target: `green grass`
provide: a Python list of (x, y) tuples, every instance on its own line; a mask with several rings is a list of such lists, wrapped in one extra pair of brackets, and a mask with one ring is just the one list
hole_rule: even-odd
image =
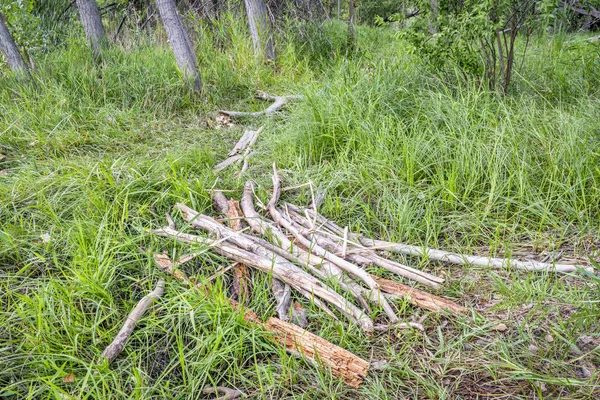
[[(564, 257), (597, 258), (600, 241), (600, 63), (597, 46), (577, 36), (537, 37), (508, 97), (480, 91), (468, 84), (436, 74), (389, 31), (362, 28), (359, 52), (349, 58), (343, 53), (344, 27), (337, 23), (313, 32), (309, 42), (301, 34), (280, 46), (277, 68), (254, 62), (244, 24), (231, 16), (212, 27), (194, 24), (194, 36), (205, 86), (205, 95), (195, 98), (181, 82), (172, 56), (160, 33), (150, 38), (128, 34), (126, 44), (112, 47), (102, 68), (94, 66), (85, 43), (74, 34), (65, 46), (38, 57), (33, 84), (24, 84), (7, 74), (0, 77), (0, 153), (6, 156), (0, 163), (9, 175), (0, 175), (0, 394), (17, 398), (198, 398), (201, 388), (214, 385), (237, 387), (254, 398), (490, 398), (504, 394), (513, 398), (595, 398), (600, 390), (599, 280), (591, 276), (559, 276), (441, 265), (412, 257), (405, 262), (446, 276), (448, 282), (439, 293), (473, 309), (472, 315), (458, 318), (429, 314), (425, 333), (403, 331), (367, 336), (344, 321), (336, 322), (302, 299), (309, 312), (310, 330), (366, 359), (389, 361), (387, 370), (371, 373), (359, 391), (351, 390), (321, 368), (286, 354), (269, 341), (267, 333), (248, 323), (226, 303), (230, 279), (225, 275), (209, 283), (206, 279), (228, 262), (209, 252), (185, 266), (185, 272), (208, 285), (208, 293), (196, 293), (162, 274), (153, 264), (150, 252), (165, 251), (174, 256), (194, 251), (148, 234), (165, 223), (164, 213), (179, 201), (212, 214), (209, 189), (216, 185), (239, 197), (245, 179), (257, 180), (262, 198), (270, 187), (270, 164), (276, 161), (286, 186), (310, 182), (328, 190), (322, 213), (367, 235), (456, 251), (541, 258), (542, 253), (564, 249)], [(135, 303), (161, 278), (167, 279), (167, 293), (138, 326), (122, 355), (109, 368), (96, 363)], [(216, 109), (257, 109), (263, 105), (250, 98), (257, 88), (276, 94), (302, 93), (307, 100), (292, 104), (282, 115), (262, 121), (238, 121), (233, 128), (213, 128)], [(215, 175), (211, 167), (226, 156), (245, 126), (266, 125), (245, 178), (237, 181), (230, 171)], [(255, 272), (250, 307), (264, 317), (274, 314), (268, 276)], [(428, 313), (400, 301), (394, 303), (402, 319), (420, 318)], [(311, 198), (307, 189), (286, 192), (285, 199), (304, 204)], [(509, 327), (506, 331), (493, 330), (501, 321)], [(62, 382), (69, 373), (76, 377), (73, 383)]]

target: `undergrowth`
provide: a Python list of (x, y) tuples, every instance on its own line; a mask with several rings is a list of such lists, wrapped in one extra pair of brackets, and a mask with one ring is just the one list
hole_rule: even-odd
[[(104, 347), (112, 340), (128, 311), (164, 275), (154, 266), (151, 254), (163, 250), (174, 257), (195, 251), (149, 235), (150, 230), (162, 226), (173, 203), (183, 202), (201, 212), (211, 213), (210, 189), (217, 186), (237, 198), (246, 178), (259, 182), (258, 195), (266, 199), (272, 162), (276, 162), (288, 187), (310, 181), (328, 193), (321, 211), (342, 224), (371, 236), (463, 252), (534, 257), (562, 250), (567, 258), (598, 258), (600, 218), (600, 59), (597, 46), (576, 35), (535, 38), (507, 96), (482, 91), (477, 85), (437, 74), (391, 32), (376, 28), (359, 29), (361, 50), (344, 55), (344, 26), (337, 23), (320, 27), (288, 27), (289, 39), (281, 45), (276, 66), (255, 62), (244, 23), (231, 15), (211, 27), (196, 22), (193, 33), (205, 86), (202, 96), (195, 96), (182, 84), (171, 53), (161, 33), (148, 37), (129, 32), (121, 45), (112, 47), (101, 66), (94, 65), (85, 43), (74, 34), (64, 46), (38, 56), (32, 82), (24, 83), (7, 73), (0, 78), (0, 167), (7, 175), (0, 175), (0, 394), (20, 398), (198, 398), (201, 388), (214, 385), (237, 387), (254, 398), (485, 398), (504, 395), (520, 398), (593, 398), (599, 391), (598, 280), (593, 277), (559, 276), (441, 265), (414, 258), (405, 261), (445, 276), (449, 282), (439, 293), (473, 309), (473, 314), (458, 318), (431, 314), (425, 321), (426, 332), (398, 331), (367, 337), (355, 327), (329, 317), (308, 303), (310, 330), (368, 360), (388, 360), (384, 372), (372, 371), (359, 391), (350, 390), (323, 369), (287, 354), (272, 343), (264, 331), (244, 321), (226, 302), (230, 284), (226, 275), (207, 281), (226, 261), (208, 252), (184, 268), (209, 290), (205, 293), (194, 292), (167, 277), (167, 293), (140, 323), (122, 355), (109, 367), (96, 364)], [(236, 121), (232, 128), (217, 126), (213, 112), (219, 109), (258, 109), (264, 105), (251, 98), (257, 88), (275, 94), (300, 93), (306, 100), (292, 104), (281, 115), (262, 121)], [(215, 174), (211, 168), (223, 158), (244, 129), (265, 124), (246, 177), (237, 180), (231, 171)], [(268, 275), (253, 273), (250, 308), (267, 318), (273, 311)], [(395, 305), (403, 319), (420, 318), (425, 313), (399, 300)], [(310, 191), (305, 188), (284, 194), (300, 204), (310, 202)], [(508, 330), (494, 329), (501, 320)]]

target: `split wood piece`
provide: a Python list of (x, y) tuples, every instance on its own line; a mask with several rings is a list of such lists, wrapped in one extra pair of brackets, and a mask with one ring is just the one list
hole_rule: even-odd
[(458, 314), (465, 312), (467, 309), (449, 300), (411, 287), (397, 282), (372, 275), (375, 280), (379, 283), (382, 291), (405, 299), (413, 305), (435, 312), (448, 311)]
[[(233, 267), (233, 289), (236, 296), (236, 300), (248, 304), (250, 292), (249, 281), (249, 272), (247, 266), (241, 263), (235, 263)], [(231, 229), (235, 231), (240, 231), (243, 229), (241, 216), (243, 216), (237, 201), (231, 199), (227, 201), (227, 210), (228, 222)]]
[(242, 136), (227, 156), (232, 156), (236, 154), (240, 153), (247, 148), (251, 148), (253, 146), (264, 127), (261, 127), (257, 130), (245, 130)]
[[(328, 250), (341, 255), (345, 253), (348, 260), (361, 265), (376, 265), (400, 276), (403, 276), (436, 289), (440, 289), (440, 284), (444, 282), (444, 279), (428, 273), (379, 256), (375, 251), (366, 249), (359, 243), (353, 242), (349, 242), (349, 233), (347, 229), (341, 230), (344, 236), (340, 237), (317, 228), (311, 228), (312, 222), (301, 214), (299, 209), (287, 203), (288, 212), (291, 218), (302, 226), (301, 233), (308, 237), (311, 237)], [(343, 247), (349, 244), (362, 250), (354, 252), (349, 252)]]
[(331, 368), (332, 374), (337, 377), (343, 377), (344, 382), (351, 387), (358, 388), (367, 375), (369, 367), (369, 363), (350, 352), (327, 341), (318, 336), (311, 333), (296, 326), (274, 318), (269, 318), (264, 326), (270, 331), (275, 332), (275, 337), (278, 342), (285, 343), (286, 349), (298, 352), (314, 360), (319, 360), (324, 364)]
[[(269, 273), (304, 294), (311, 293), (337, 308), (346, 317), (357, 324), (367, 333), (371, 333), (373, 329), (373, 322), (365, 313), (322, 282), (310, 275), (294, 264), (276, 255), (265, 248), (257, 245), (244, 234), (226, 236), (231, 233), (235, 233), (206, 215), (200, 215), (192, 221), (193, 226), (210, 232), (222, 237), (227, 237), (226, 241), (221, 242), (213, 246), (214, 251), (234, 261), (239, 262), (258, 269), (263, 272)], [(167, 227), (154, 231), (157, 236), (169, 237), (181, 242), (191, 244), (204, 243), (204, 238), (180, 232)]]
[(212, 388), (206, 388), (202, 390), (202, 394), (215, 394), (222, 393), (223, 395), (212, 400), (234, 400), (242, 396), (247, 397), (244, 393), (238, 390), (232, 389), (225, 387), (218, 387)]
[(121, 353), (124, 348), (136, 325), (139, 320), (154, 301), (160, 298), (164, 292), (165, 281), (159, 280), (154, 290), (140, 300), (128, 316), (124, 324), (112, 343), (107, 346), (102, 355), (108, 362), (109, 364)]
[[(270, 318), (264, 324), (253, 311), (246, 310), (243, 315), (245, 320), (256, 324), (273, 333), (273, 339), (279, 344), (286, 349), (303, 355), (312, 361), (329, 367), (335, 377), (342, 377), (345, 383), (354, 388), (358, 388), (367, 375), (369, 367), (368, 362), (348, 351), (336, 345), (297, 326), (275, 318)], [(203, 287), (189, 279), (181, 271), (175, 271), (171, 262), (166, 255), (158, 265), (164, 270), (174, 276), (177, 280), (186, 285), (204, 292)], [(230, 300), (233, 307), (239, 310), (239, 306), (235, 301)]]
[(300, 100), (304, 98), (304, 96), (300, 95), (276, 96), (272, 96), (258, 90), (256, 98), (267, 101), (271, 101), (273, 102), (270, 106), (265, 109), (261, 111), (253, 112), (244, 112), (234, 111), (220, 110), (219, 113), (232, 117), (258, 117), (266, 115), (270, 115), (274, 113), (283, 107), (291, 101), (296, 100)]
[(308, 249), (313, 253), (328, 260), (342, 269), (366, 283), (368, 287), (374, 290), (378, 290), (378, 285), (370, 276), (367, 272), (356, 265), (349, 262), (329, 252), (317, 244), (304, 237), (289, 221), (285, 219), (276, 207), (280, 194), (281, 183), (277, 171), (276, 165), (273, 163), (273, 174), (272, 178), (273, 184), (273, 194), (267, 206), (270, 213), (275, 222), (284, 228), (293, 235), (300, 244)]
[[(459, 265), (467, 265), (497, 268), (501, 269), (506, 268), (512, 268), (530, 271), (559, 272), (564, 273), (576, 272), (580, 269), (589, 272), (593, 272), (593, 268), (588, 266), (578, 265), (545, 263), (532, 260), (528, 261), (515, 260), (504, 258), (496, 258), (481, 256), (466, 255), (430, 248), (399, 243), (390, 242), (365, 238), (363, 235), (349, 233), (349, 237), (352, 241), (361, 243), (367, 249), (379, 251), (388, 251), (413, 256), (426, 257), (433, 260)], [(343, 230), (332, 221), (317, 213), (316, 220), (333, 233), (341, 235)], [(315, 216), (314, 211), (310, 209), (306, 209), (309, 215)]]
[[(288, 321), (291, 315), (292, 321), (296, 321), (300, 323), (302, 327), (307, 327), (307, 322), (305, 312), (300, 316), (300, 311), (296, 312), (296, 309), (292, 308), (292, 300), (290, 286), (273, 277), (272, 282), (273, 293), (277, 302), (276, 311), (281, 320)], [(238, 201), (231, 199), (228, 202), (228, 215), (230, 227), (235, 231), (240, 231), (242, 228), (243, 214)], [(237, 263), (234, 269), (234, 277), (243, 277), (246, 279), (237, 280), (238, 286), (238, 298), (248, 299), (248, 272), (247, 267), (243, 264)], [(242, 289), (246, 295), (240, 295), (240, 289)], [(236, 281), (234, 281), (234, 290), (236, 285)]]

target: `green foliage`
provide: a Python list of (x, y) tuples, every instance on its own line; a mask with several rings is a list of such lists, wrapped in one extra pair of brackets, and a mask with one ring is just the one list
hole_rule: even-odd
[(0, 0), (0, 12), (6, 17), (9, 28), (14, 39), (18, 46), (28, 52), (33, 52), (39, 50), (47, 44), (47, 36), (39, 29), (40, 19), (32, 12), (34, 8), (35, 0)]
[(402, 11), (402, 4), (407, 2), (404, 0), (360, 0), (357, 4), (357, 14), (360, 21), (367, 24), (375, 24), (382, 18), (387, 18)]
[(433, 69), (452, 72), (456, 67), (465, 79), (474, 79), (480, 83), (484, 83), (492, 89), (506, 90), (510, 84), (514, 59), (514, 44), (516, 36), (520, 33), (529, 36), (540, 21), (536, 12), (536, 0), (516, 0), (460, 1), (443, 3), (436, 14), (432, 9), (429, 2), (424, 0), (417, 3), (421, 11), (420, 15), (401, 35), (414, 45), (413, 50), (423, 55)]

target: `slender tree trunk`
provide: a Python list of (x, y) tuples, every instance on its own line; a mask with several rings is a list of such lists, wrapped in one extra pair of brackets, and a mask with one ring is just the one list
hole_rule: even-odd
[(246, 11), (248, 16), (251, 35), (254, 47), (254, 52), (257, 57), (263, 57), (267, 60), (274, 60), (276, 56), (275, 47), (273, 42), (272, 31), (268, 17), (266, 5), (263, 0), (245, 0)]
[(21, 55), (15, 42), (6, 25), (4, 16), (0, 12), (0, 49), (5, 55), (8, 63), (12, 70), (20, 74), (24, 75), (28, 72), (28, 68)]
[(175, 0), (156, 0), (156, 4), (170, 43), (172, 48), (179, 68), (183, 76), (193, 84), (194, 91), (199, 92), (202, 86), (201, 77), (197, 67), (197, 61), (194, 48), (183, 22), (176, 9)]
[(101, 19), (100, 13), (95, 0), (76, 0), (77, 6), (85, 33), (86, 37), (90, 43), (92, 50), (93, 56), (96, 61), (101, 61), (103, 48), (107, 46), (107, 40), (105, 31)]
[(437, 20), (439, 13), (439, 5), (438, 0), (430, 0), (430, 3), (432, 10), (433, 21), (429, 20), (429, 30), (431, 34), (433, 34), (437, 33)]
[(356, 29), (355, 25), (356, 11), (356, 0), (349, 0), (348, 5), (349, 3), (349, 17), (348, 22), (347, 45), (347, 50), (350, 52), (354, 51), (356, 46)]

